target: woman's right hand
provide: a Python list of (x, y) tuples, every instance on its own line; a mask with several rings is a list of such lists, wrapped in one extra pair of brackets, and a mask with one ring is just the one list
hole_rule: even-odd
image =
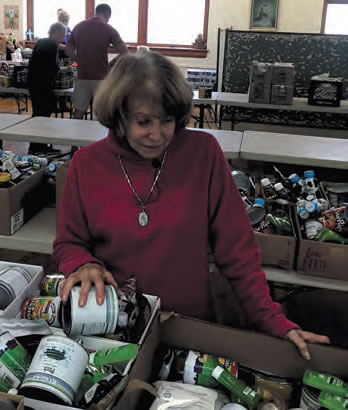
[(103, 304), (105, 296), (104, 284), (105, 282), (113, 286), (118, 291), (118, 285), (111, 272), (107, 271), (102, 265), (95, 263), (86, 263), (78, 268), (78, 269), (69, 275), (68, 278), (63, 281), (60, 291), (61, 298), (63, 303), (67, 301), (72, 287), (81, 281), (81, 289), (79, 299), (79, 306), (82, 307), (87, 303), (88, 293), (92, 285), (94, 284), (96, 291), (96, 300), (99, 305)]

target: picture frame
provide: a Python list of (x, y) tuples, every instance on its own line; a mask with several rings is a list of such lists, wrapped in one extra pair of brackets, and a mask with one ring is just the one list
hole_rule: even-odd
[(250, 29), (265, 30), (276, 30), (277, 28), (278, 11), (279, 5), (279, 0), (252, 0), (251, 9)]

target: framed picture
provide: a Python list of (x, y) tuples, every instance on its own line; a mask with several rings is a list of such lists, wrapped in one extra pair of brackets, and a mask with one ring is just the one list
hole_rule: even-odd
[(252, 29), (276, 29), (277, 27), (278, 8), (279, 0), (252, 0), (251, 18), (250, 27)]
[(15, 30), (19, 29), (19, 6), (17, 5), (4, 5), (4, 25), (6, 30), (10, 29), (11, 30), (15, 29)]

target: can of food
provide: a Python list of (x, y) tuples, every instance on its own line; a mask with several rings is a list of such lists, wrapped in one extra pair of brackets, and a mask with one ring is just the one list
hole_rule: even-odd
[(50, 275), (46, 275), (42, 280), (40, 284), (40, 295), (45, 296), (59, 296), (60, 294), (60, 286), (62, 282), (63, 282), (65, 278), (64, 275), (60, 274), (54, 274)]
[(32, 274), (27, 270), (19, 266), (10, 266), (0, 271), (0, 310), (4, 310), (16, 297), (31, 281), (33, 278)]
[(203, 99), (206, 98), (205, 89), (206, 91), (205, 87), (199, 87), (198, 90), (198, 97)]
[(304, 385), (303, 384), (302, 391), (302, 392), (300, 404), (300, 408), (306, 410), (318, 410), (321, 406), (318, 401), (319, 393), (320, 395), (320, 390)]
[(44, 296), (38, 297), (31, 297), (26, 300), (22, 306), (22, 318), (30, 320), (46, 320), (49, 325), (56, 327), (61, 327), (61, 301), (60, 297)]
[(229, 372), (233, 376), (237, 377), (238, 373), (238, 366), (237, 362), (230, 359), (220, 358), (207, 354), (203, 354), (199, 352), (189, 351), (189, 352), (185, 361), (183, 379), (184, 383), (199, 385), (204, 387), (215, 388), (219, 386), (219, 382), (212, 377), (212, 373), (216, 366), (221, 366)]
[(38, 399), (52, 403), (72, 405), (74, 400), (88, 362), (88, 353), (80, 344), (65, 336), (61, 336), (55, 335), (42, 338), (18, 393), (29, 398)]
[(96, 301), (96, 291), (94, 286), (89, 291), (87, 303), (84, 307), (80, 307), (78, 303), (81, 288), (80, 286), (76, 286), (71, 289), (70, 297), (66, 304), (62, 304), (62, 319), (64, 331), (68, 336), (75, 337), (81, 335), (94, 335), (99, 334), (114, 333), (117, 325), (119, 306), (117, 294), (115, 288), (110, 285), (105, 285), (105, 298), (103, 304), (99, 305)]
[(8, 385), (10, 389), (12, 387), (17, 388), (24, 378), (30, 363), (30, 356), (26, 349), (18, 342), (16, 338), (12, 336), (10, 332), (7, 331), (0, 334), (0, 375), (1, 385)]

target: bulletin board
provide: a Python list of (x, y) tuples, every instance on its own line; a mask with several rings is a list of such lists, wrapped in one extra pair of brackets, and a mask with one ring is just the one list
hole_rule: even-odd
[(227, 30), (224, 34), (224, 49), (222, 59), (220, 54), (220, 61), (222, 65), (222, 76), (218, 79), (221, 81), (220, 90), (227, 92), (242, 93), (247, 93), (249, 84), (249, 73), (251, 62), (255, 60), (263, 62), (291, 62), (295, 64), (295, 87), (308, 87), (310, 79), (313, 75), (329, 72), (332, 77), (343, 77), (348, 79), (348, 35), (333, 35), (253, 31), (243, 31)]

